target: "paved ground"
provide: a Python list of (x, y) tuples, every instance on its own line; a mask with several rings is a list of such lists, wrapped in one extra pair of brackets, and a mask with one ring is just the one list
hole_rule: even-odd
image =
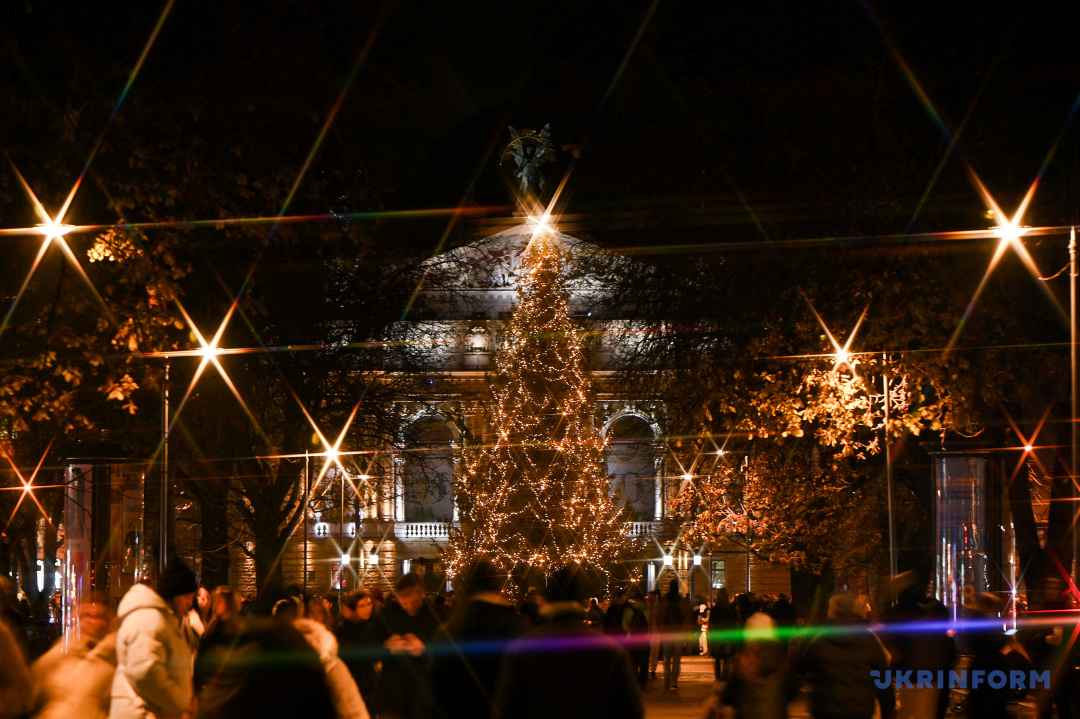
[[(704, 715), (704, 706), (713, 690), (713, 662), (711, 658), (686, 656), (682, 660), (681, 675), (679, 681), (679, 689), (667, 692), (663, 691), (662, 667), (658, 667), (657, 680), (650, 682), (643, 694), (647, 719), (701, 719)], [(789, 706), (789, 717), (800, 718), (810, 716), (805, 696), (802, 696)]]
[[(643, 694), (646, 711), (646, 719), (703, 719), (705, 703), (713, 691), (713, 663), (711, 657), (683, 657), (678, 690), (666, 692), (663, 689), (662, 666), (658, 667), (657, 680), (650, 681)], [(788, 706), (788, 716), (792, 719), (810, 718), (808, 695), (805, 690)], [(1021, 719), (1032, 719), (1035, 715), (1034, 704), (1030, 700), (1013, 709)], [(949, 717), (957, 716), (950, 712)]]

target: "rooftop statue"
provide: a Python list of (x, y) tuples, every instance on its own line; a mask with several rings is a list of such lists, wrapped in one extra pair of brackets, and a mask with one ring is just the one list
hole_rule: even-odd
[(526, 129), (519, 133), (514, 127), (508, 127), (512, 139), (500, 157), (500, 164), (505, 162), (512, 157), (516, 168), (515, 176), (521, 181), (515, 193), (517, 201), (525, 207), (531, 206), (540, 197), (545, 185), (545, 178), (541, 171), (541, 166), (555, 161), (554, 150), (550, 140), (550, 125), (545, 125), (541, 131)]

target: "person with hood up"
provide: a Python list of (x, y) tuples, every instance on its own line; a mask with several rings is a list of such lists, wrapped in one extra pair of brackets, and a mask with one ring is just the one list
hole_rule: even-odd
[(369, 719), (369, 713), (353, 678), (344, 662), (338, 658), (338, 644), (336, 638), (324, 624), (312, 618), (298, 618), (293, 621), (294, 627), (299, 631), (306, 641), (318, 654), (326, 675), (327, 684), (334, 707), (338, 719)]
[(118, 611), (120, 622), (116, 647), (117, 666), (112, 685), (110, 719), (145, 719), (151, 712), (156, 719), (163, 719), (193, 714), (192, 655), (181, 630), (181, 620), (192, 607), (198, 586), (194, 573), (181, 561), (174, 558), (168, 562), (158, 581), (156, 592), (147, 585), (137, 584), (130, 588), (120, 603)]
[(871, 719), (875, 714), (875, 704), (879, 704), (881, 719), (892, 719), (895, 715), (895, 696), (891, 685), (878, 690), (872, 672), (877, 671), (879, 677), (885, 677), (889, 667), (890, 657), (880, 639), (862, 620), (857, 613), (855, 596), (847, 592), (838, 592), (828, 599), (827, 625), (812, 636), (801, 652), (797, 668), (800, 672), (809, 676), (812, 686), (811, 711), (814, 719)]

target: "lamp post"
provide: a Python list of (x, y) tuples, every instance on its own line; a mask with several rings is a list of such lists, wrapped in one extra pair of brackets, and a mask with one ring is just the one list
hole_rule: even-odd
[(170, 425), (169, 386), (169, 375), (170, 365), (169, 358), (166, 356), (164, 378), (162, 389), (162, 441), (161, 464), (159, 498), (159, 548), (158, 577), (163, 576), (166, 564), (168, 551), (169, 493), (168, 470), (168, 445)]
[(308, 551), (309, 537), (308, 515), (310, 508), (310, 456), (308, 450), (305, 448), (304, 480), (303, 528), (303, 586), (306, 593), (308, 587)]
[(746, 547), (746, 591), (748, 595), (751, 591), (751, 516), (748, 492), (748, 469), (749, 457), (746, 456), (742, 465), (743, 473), (744, 505), (746, 525), (745, 541)]
[(1070, 296), (1070, 338), (1071, 398), (1071, 458), (1070, 477), (1073, 488), (1074, 503), (1073, 536), (1073, 578), (1074, 586), (1080, 586), (1080, 523), (1075, 518), (1080, 511), (1080, 489), (1077, 485), (1077, 468), (1080, 463), (1080, 428), (1077, 423), (1080, 418), (1080, 404), (1077, 391), (1078, 379), (1077, 346), (1077, 273), (1076, 228), (1072, 226), (1070, 230), (1069, 253)]
[[(1069, 258), (1068, 264), (1070, 283), (1069, 321), (1070, 329), (1070, 371), (1071, 415), (1069, 423), (1070, 431), (1071, 465), (1069, 469), (1069, 477), (1073, 490), (1073, 562), (1072, 573), (1074, 586), (1080, 586), (1080, 520), (1080, 487), (1077, 483), (1078, 469), (1080, 462), (1080, 397), (1078, 397), (1077, 326), (1077, 259), (1076, 226), (1071, 226), (1068, 246)], [(1018, 218), (990, 229), (1002, 243), (1019, 243), (1021, 237), (1028, 233), (1030, 228), (1019, 226), (1019, 213)]]
[[(898, 573), (896, 550), (893, 502), (893, 481), (889, 419), (890, 392), (889, 387), (889, 378), (887, 373), (883, 373), (883, 393), (884, 435), (886, 467), (886, 482), (889, 544), (890, 576), (895, 577)], [(883, 355), (883, 359), (887, 359), (887, 355)]]
[(346, 549), (346, 511), (345, 482), (344, 471), (339, 466), (341, 497), (341, 521), (340, 532), (342, 552), (342, 559), (340, 579), (339, 596), (343, 595), (346, 589), (347, 575), (349, 568), (349, 554)]

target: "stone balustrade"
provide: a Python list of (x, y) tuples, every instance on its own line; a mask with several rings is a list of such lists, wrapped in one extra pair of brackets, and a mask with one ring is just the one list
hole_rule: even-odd
[(438, 539), (445, 540), (449, 539), (452, 523), (448, 522), (399, 522), (395, 522), (394, 531), (395, 537), (402, 540), (413, 539)]

